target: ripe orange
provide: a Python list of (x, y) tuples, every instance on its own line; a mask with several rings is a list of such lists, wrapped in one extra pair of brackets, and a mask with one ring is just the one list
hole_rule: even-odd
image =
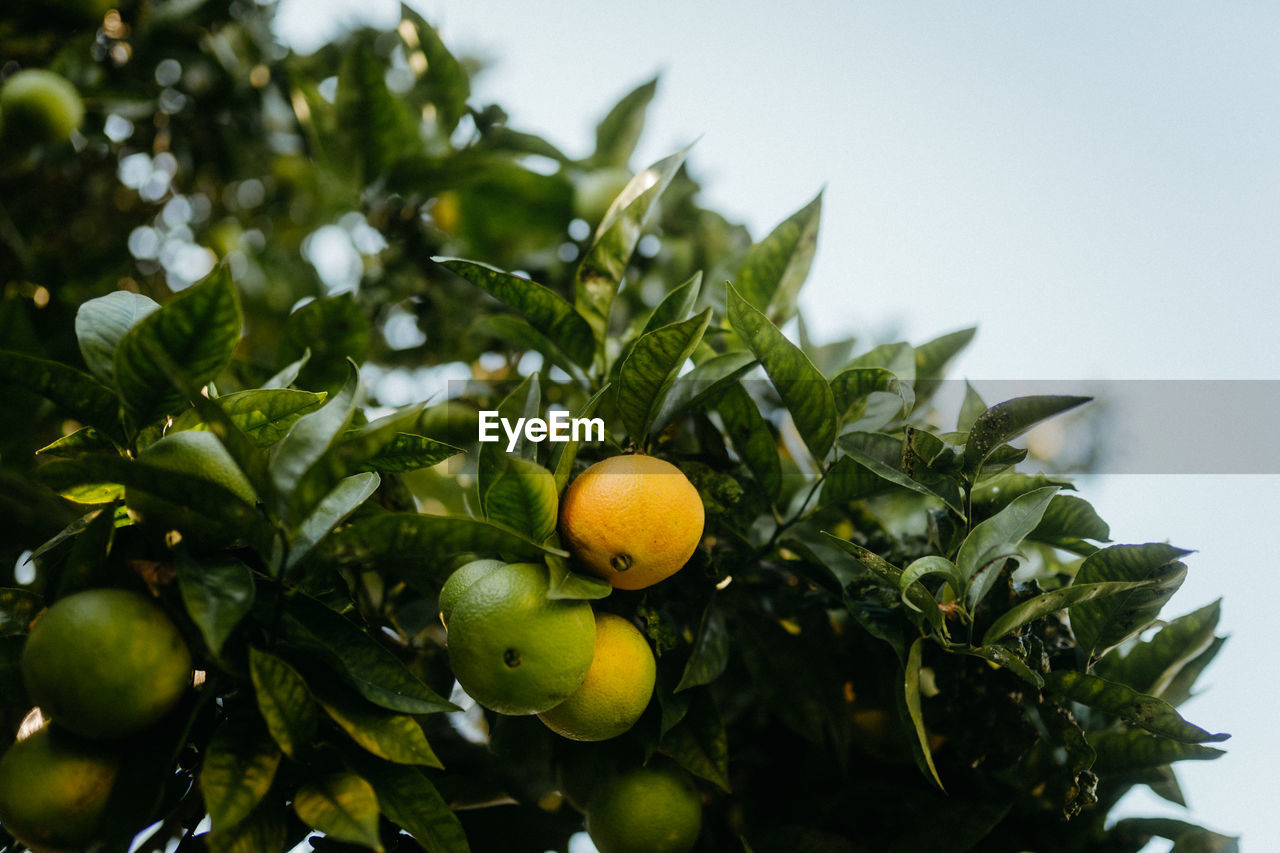
[(686, 853), (694, 847), (701, 828), (701, 798), (689, 774), (669, 759), (658, 756), (647, 765), (602, 781), (591, 795), (586, 812), (586, 829), (600, 853)]
[(568, 699), (538, 716), (548, 727), (566, 738), (582, 741), (599, 741), (615, 737), (630, 729), (644, 712), (652, 695), (656, 678), (656, 662), (647, 640), (631, 622), (615, 614), (599, 613), (596, 617), (596, 635), (594, 656), (583, 683)]
[(448, 655), (455, 676), (465, 691), (482, 706), (504, 714), (521, 715), (543, 712), (566, 700), (581, 685), (594, 655), (595, 631), (593, 612), (586, 601), (547, 598), (550, 574), (544, 564), (525, 563), (505, 565), (478, 578), (457, 597), (448, 616)]
[(611, 457), (589, 467), (567, 488), (561, 508), (560, 525), (567, 546), (582, 566), (621, 589), (634, 590), (646, 588), (678, 572), (694, 553), (703, 532), (704, 510), (699, 494), (682, 472), (670, 463), (651, 456), (637, 454)]
[(59, 600), (39, 616), (27, 639), (21, 663), (24, 680), (31, 699), (60, 726), (80, 735), (93, 738), (121, 738), (153, 725), (176, 705), (190, 682), (192, 657), (180, 633), (160, 607), (139, 593), (115, 589), (97, 589), (80, 592)]

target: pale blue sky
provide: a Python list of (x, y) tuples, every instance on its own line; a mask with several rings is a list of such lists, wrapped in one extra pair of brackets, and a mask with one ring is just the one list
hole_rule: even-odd
[[(651, 0), (642, 4), (421, 0), (412, 4), (442, 28), (451, 48), (494, 58), (475, 95), (507, 107), (513, 126), (543, 134), (572, 154), (588, 153), (595, 120), (625, 91), (660, 70), (663, 78), (637, 162), (640, 166), (700, 137), (690, 159), (711, 204), (746, 222), (758, 237), (826, 186), (819, 254), (802, 301), (817, 336), (896, 331), (914, 342), (976, 322), (981, 333), (957, 371), (974, 379), (1278, 379), (1276, 327), (1280, 303), (1280, 5), (1263, 2), (834, 2), (803, 3)], [(1244, 836), (1245, 851), (1280, 850), (1280, 830), (1261, 802), (1272, 799), (1280, 736), (1269, 721), (1280, 701), (1271, 646), (1274, 545), (1262, 538), (1273, 530), (1279, 476), (1165, 475), (1095, 477), (1083, 488), (1123, 542), (1163, 540), (1194, 549), (1189, 581), (1170, 606), (1171, 616), (1225, 595), (1224, 626), (1234, 636), (1206, 678), (1211, 691), (1186, 706), (1193, 722), (1234, 733), (1227, 758), (1180, 768), (1194, 819)], [(282, 30), (303, 49), (355, 12), (390, 25), (399, 5), (387, 0), (283, 0)], [(1148, 796), (1126, 803), (1133, 813), (1179, 813)], [(1256, 441), (1270, 443), (1269, 422), (1256, 425)]]

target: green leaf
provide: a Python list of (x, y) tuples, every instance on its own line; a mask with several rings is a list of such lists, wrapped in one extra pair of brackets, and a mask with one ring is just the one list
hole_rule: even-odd
[(285, 568), (289, 569), (301, 562), (313, 548), (353, 513), (376, 491), (381, 481), (377, 473), (359, 473), (343, 479), (319, 503), (305, 521), (294, 531)]
[(403, 663), (362, 628), (324, 605), (301, 595), (290, 597), (281, 621), (282, 640), (287, 646), (333, 669), (364, 698), (381, 707), (410, 714), (421, 714), (457, 710), (456, 706), (439, 696), (407, 669)]
[(971, 430), (978, 417), (988, 408), (978, 393), (966, 379), (965, 384), (965, 395), (960, 409), (956, 428), (958, 432), (967, 433)]
[[(417, 81), (415, 88), (423, 93), (436, 108), (436, 120), (443, 135), (447, 136), (453, 133), (462, 117), (467, 112), (467, 101), (470, 95), (470, 81), (467, 71), (445, 46), (436, 30), (408, 5), (401, 3), (401, 18), (412, 23), (417, 41), (416, 45), (423, 53), (426, 59), (426, 71)], [(409, 48), (416, 46), (410, 43)]]
[(641, 332), (642, 335), (671, 324), (686, 320), (696, 303), (699, 295), (702, 281), (702, 272), (698, 271), (686, 281), (668, 293), (649, 316)]
[[(582, 444), (582, 440), (572, 440), (562, 444), (554, 468), (554, 475), (557, 494), (561, 494), (571, 478), (575, 460)], [(612, 386), (607, 384), (598, 391), (578, 410), (572, 413), (571, 418), (576, 419), (588, 419), (593, 417), (600, 402)]]
[(432, 467), (464, 451), (446, 443), (420, 435), (408, 433), (397, 433), (388, 443), (384, 444), (374, 457), (361, 464), (366, 471), (384, 473), (403, 473)]
[(665, 427), (681, 412), (714, 398), (721, 390), (736, 381), (756, 364), (755, 357), (748, 351), (733, 351), (711, 357), (697, 365), (688, 373), (678, 379), (668, 394), (661, 410), (653, 422), (651, 430), (655, 432)]
[(1104, 655), (1094, 667), (1095, 673), (1112, 681), (1118, 681), (1150, 695), (1160, 697), (1186, 665), (1211, 646), (1220, 617), (1221, 598), (1202, 608), (1169, 621), (1150, 640), (1138, 642), (1126, 651), (1119, 647)]
[(1101, 775), (1118, 774), (1157, 767), (1181, 760), (1213, 760), (1225, 754), (1223, 750), (1196, 744), (1189, 744), (1135, 730), (1119, 731), (1090, 732), (1088, 739), (1097, 756), (1093, 769)]
[(443, 768), (442, 764), (428, 743), (421, 727), (414, 717), (407, 714), (399, 714), (372, 707), (357, 699), (329, 690), (316, 695), (321, 707), (348, 735), (357, 744), (371, 754), (395, 763)]
[(598, 352), (602, 352), (613, 300), (625, 274), (626, 268), (657, 201), (683, 163), (687, 153), (685, 149), (658, 162), (633, 177), (610, 208), (597, 230), (593, 243), (578, 267), (575, 277), (574, 306), (579, 314), (586, 319), (593, 332)]
[(12, 588), (0, 588), (0, 637), (23, 635), (27, 633), (32, 620), (43, 607), (42, 597), (28, 590)]
[(544, 542), (556, 529), (559, 499), (553, 474), (535, 462), (516, 457), (509, 457), (501, 472), (487, 489), (484, 502), (486, 514), (489, 520), (506, 525), (528, 536), (533, 542)]
[(705, 690), (698, 690), (692, 693), (685, 716), (662, 737), (662, 745), (675, 761), (691, 773), (713, 783), (727, 793), (731, 791), (728, 775), (728, 745), (726, 731), (719, 712), (709, 692)]
[(712, 599), (704, 610), (690, 656), (684, 667), (681, 678), (674, 691), (678, 693), (687, 689), (708, 684), (719, 678), (728, 664), (730, 653), (730, 636), (722, 615)]
[(934, 614), (938, 610), (937, 603), (922, 586), (912, 584), (904, 586), (902, 582), (903, 571), (873, 552), (857, 544), (823, 531), (826, 542), (835, 546), (850, 555), (885, 587), (896, 595), (903, 594), (917, 612)]
[(915, 400), (909, 382), (904, 382), (890, 370), (884, 367), (851, 367), (842, 371), (832, 378), (831, 385), (837, 412), (841, 418), (852, 419), (850, 428), (862, 431), (874, 431), (905, 415)]
[(112, 441), (102, 433), (92, 427), (84, 427), (67, 435), (63, 436), (36, 450), (37, 455), (46, 454), (71, 458), (75, 458), (83, 454), (89, 454), (102, 451), (113, 452), (116, 448)]
[(1239, 853), (1239, 838), (1219, 834), (1187, 822), (1169, 818), (1127, 818), (1117, 822), (1110, 834), (1125, 839), (1134, 839), (1135, 844), (1144, 844), (1152, 836), (1159, 836), (1176, 842), (1169, 853)]
[(1192, 697), (1194, 685), (1202, 672), (1216, 657), (1226, 642), (1227, 637), (1215, 637), (1208, 647), (1181, 668), (1161, 693), (1161, 697), (1176, 707)]
[(1151, 585), (1142, 589), (1100, 600), (1083, 602), (1070, 608), (1071, 624), (1077, 639), (1077, 648), (1086, 662), (1090, 662), (1110, 648), (1144, 629), (1157, 617), (1162, 607), (1181, 585), (1186, 576), (1186, 566), (1177, 560), (1190, 552), (1164, 544), (1154, 543), (1142, 545), (1115, 545), (1102, 550), (1085, 559), (1076, 575), (1076, 583), (1094, 583), (1102, 581), (1152, 581)]
[(269, 790), (281, 758), (281, 753), (267, 733), (244, 722), (244, 718), (229, 719), (219, 726), (205, 751), (200, 773), (200, 784), (206, 808), (211, 818), (213, 830), (217, 832), (233, 827), (250, 815)]
[(781, 467), (776, 438), (755, 402), (739, 381), (728, 385), (720, 394), (715, 406), (724, 425), (726, 434), (738, 455), (744, 462), (764, 494), (772, 502), (776, 501), (781, 489)]
[(363, 846), (378, 851), (384, 850), (379, 837), (379, 806), (373, 787), (358, 775), (338, 772), (304, 784), (294, 793), (293, 806), (299, 818), (308, 826), (335, 840)]
[[(260, 447), (268, 447), (280, 440), (300, 417), (320, 407), (325, 399), (326, 394), (292, 389), (255, 390), (237, 392), (216, 398), (215, 403), (226, 413), (227, 417)], [(196, 409), (183, 412), (175, 418), (169, 432), (202, 427), (204, 423)]]
[(1090, 397), (1062, 396), (1032, 396), (1012, 399), (989, 408), (976, 419), (966, 442), (963, 460), (964, 473), (971, 481), (976, 480), (984, 462), (1003, 444), (1023, 434), (1040, 422), (1090, 401)]
[(304, 357), (310, 353), (296, 380), (299, 386), (315, 391), (337, 391), (348, 378), (348, 360), (361, 364), (369, 351), (372, 329), (368, 316), (350, 291), (338, 295), (312, 300), (290, 314), (286, 320), (281, 350), (292, 357)]
[(114, 355), (121, 339), (140, 321), (161, 307), (147, 296), (126, 291), (117, 291), (82, 303), (77, 310), (75, 321), (75, 331), (81, 353), (91, 374), (108, 387), (115, 387)]
[(916, 738), (912, 751), (922, 772), (935, 783), (940, 791), (945, 791), (934, 764), (921, 708), (920, 673), (925, 638), (921, 637), (914, 641), (909, 651), (903, 677), (905, 704)]
[(167, 371), (157, 364), (150, 349), (157, 347), (198, 387), (214, 379), (228, 363), (240, 338), (243, 318), (229, 267), (222, 265), (201, 282), (181, 292), (163, 307), (142, 319), (122, 337), (114, 355), (115, 380), (125, 407), (137, 425), (145, 425), (179, 408), (188, 401), (186, 395), (175, 387)]
[(1027, 537), (1032, 540), (1052, 544), (1068, 542), (1072, 540), (1087, 539), (1105, 542), (1110, 541), (1110, 526), (1099, 517), (1090, 503), (1079, 497), (1068, 495), (1054, 495), (1039, 525)]
[(350, 422), (355, 410), (359, 384), (358, 372), (350, 364), (348, 379), (340, 392), (327, 399), (324, 405), (297, 420), (275, 449), (269, 464), (269, 474), (278, 497), (280, 514), (287, 520), (303, 517), (327, 491), (323, 482), (316, 481), (304, 492), (299, 487), (315, 467), (321, 464)]
[[(509, 459), (515, 457), (531, 460), (536, 459), (536, 445), (524, 439), (524, 430), (519, 430), (513, 452), (508, 452), (509, 440), (504, 429), (498, 428), (496, 441), (480, 441), (477, 462), (477, 488), (482, 511), (488, 512), (485, 503), (490, 486), (501, 474)], [(499, 405), (497, 410), (499, 418), (514, 424), (519, 420), (539, 416), (541, 405), (540, 385), (536, 373), (521, 382)]]
[(360, 764), (359, 770), (373, 785), (382, 813), (390, 820), (411, 834), (425, 849), (434, 853), (469, 853), (469, 847), (465, 833), (457, 817), (436, 788), (417, 768), (369, 760)]
[(959, 654), (977, 657), (988, 661), (998, 667), (1005, 668), (1039, 690), (1044, 686), (1044, 679), (1039, 673), (1031, 669), (1026, 662), (1017, 654), (1010, 650), (998, 645), (985, 645), (980, 647), (971, 647), (967, 648), (953, 646), (947, 650)]
[(774, 228), (772, 232), (748, 251), (738, 275), (738, 288), (745, 301), (776, 324), (783, 324), (794, 315), (798, 294), (808, 275), (816, 249), (822, 202), (821, 191), (812, 201)]
[(287, 834), (286, 814), (281, 804), (263, 801), (248, 817), (229, 829), (217, 828), (212, 832), (199, 838), (207, 838), (209, 853), (277, 853), (285, 847)]
[(385, 82), (386, 66), (376, 54), (371, 39), (354, 39), (345, 52), (339, 69), (335, 105), (339, 126), (349, 139), (358, 163), (362, 166), (364, 183), (369, 184), (385, 173), (397, 160), (422, 148), (416, 122), (405, 103), (390, 91)]
[(1019, 545), (1039, 523), (1050, 501), (1057, 490), (1057, 486), (1049, 486), (1019, 496), (997, 514), (975, 526), (961, 545), (956, 560), (957, 568), (968, 585), (966, 600), (971, 610), (986, 596), (999, 573), (989, 568), (1005, 559), (1020, 556)]
[(176, 571), (179, 589), (187, 612), (200, 631), (208, 648), (215, 657), (220, 657), (224, 643), (236, 627), (252, 609), (255, 595), (254, 579), (249, 567), (228, 554), (198, 561), (192, 558), (183, 551), (176, 558)]
[(761, 363), (785, 406), (791, 414), (797, 430), (817, 462), (822, 462), (830, 448), (836, 432), (836, 412), (831, 389), (826, 380), (799, 349), (784, 337), (780, 330), (761, 313), (749, 305), (730, 284), (728, 288), (727, 309), (730, 323)]
[(931, 398), (940, 386), (948, 364), (974, 339), (977, 328), (969, 328), (941, 336), (915, 348), (916, 367), (914, 388), (918, 407)]
[[(941, 556), (931, 555), (916, 559), (904, 569), (899, 581), (903, 604), (914, 609), (920, 610), (912, 601), (909, 592), (913, 586), (929, 576), (941, 576), (956, 596), (960, 596), (963, 586), (963, 579), (954, 563)], [(928, 591), (924, 590), (925, 594), (929, 595)]]
[(659, 328), (644, 334), (633, 347), (619, 372), (617, 404), (619, 413), (630, 435), (643, 442), (673, 383), (702, 338), (711, 318), (712, 309), (708, 308), (695, 317)]
[(29, 390), (53, 402), (57, 407), (78, 420), (96, 427), (108, 434), (115, 434), (119, 428), (119, 401), (113, 391), (88, 374), (67, 365), (14, 352), (0, 351), (0, 382), (7, 382)]
[(318, 724), (318, 715), (306, 683), (293, 667), (284, 661), (266, 652), (251, 647), (249, 651), (249, 667), (258, 708), (272, 737), (286, 755), (296, 760), (313, 746)]
[(846, 457), (881, 479), (893, 484), (941, 501), (961, 518), (965, 515), (961, 496), (957, 490), (942, 491), (913, 479), (901, 469), (903, 440), (878, 433), (853, 432), (840, 437), (838, 444)]
[(548, 599), (598, 600), (609, 596), (613, 590), (612, 584), (601, 578), (572, 571), (568, 560), (557, 555), (547, 554), (545, 560), (549, 569), (549, 588), (547, 594)]
[(1174, 708), (1158, 698), (1143, 694), (1125, 685), (1085, 673), (1058, 670), (1045, 676), (1046, 690), (1075, 702), (1116, 716), (1151, 733), (1184, 743), (1221, 742), (1231, 736), (1224, 733), (1213, 734), (1186, 721)]
[(527, 278), (523, 278), (482, 263), (458, 258), (434, 257), (434, 261), (487, 292), (522, 315), (534, 329), (543, 334), (577, 364), (585, 367), (591, 364), (594, 348), (593, 331), (586, 319), (556, 292)]
[(303, 351), (300, 357), (288, 364), (261, 384), (259, 390), (282, 390), (289, 389), (296, 381), (302, 370), (310, 360), (311, 350), (307, 346)]
[(637, 87), (624, 96), (597, 125), (595, 151), (590, 160), (592, 165), (600, 167), (627, 167), (643, 130), (646, 110), (655, 95), (658, 81), (656, 77)]
[(1047, 615), (1072, 606), (1081, 602), (1149, 587), (1149, 583), (1144, 581), (1134, 582), (1077, 583), (1033, 597), (1020, 603), (1004, 613), (989, 627), (983, 637), (982, 645), (991, 645), (1021, 627)]

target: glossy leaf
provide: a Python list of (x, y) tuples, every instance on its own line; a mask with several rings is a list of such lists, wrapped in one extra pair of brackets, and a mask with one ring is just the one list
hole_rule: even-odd
[(940, 386), (948, 365), (973, 339), (976, 334), (977, 328), (969, 328), (941, 336), (915, 348), (916, 372), (916, 381), (914, 385), (918, 407), (930, 399)]
[(978, 417), (986, 411), (988, 407), (970, 383), (966, 379), (965, 384), (965, 394), (958, 417), (956, 428), (958, 432), (967, 433), (971, 430)]
[(686, 712), (680, 722), (667, 731), (662, 739), (662, 746), (676, 762), (693, 774), (711, 782), (727, 793), (731, 791), (728, 774), (728, 742), (724, 724), (711, 696), (705, 689), (692, 693)]
[(243, 318), (229, 267), (221, 266), (201, 282), (181, 292), (159, 310), (149, 314), (129, 330), (121, 339), (114, 355), (115, 381), (125, 407), (137, 425), (144, 425), (178, 409), (187, 401), (187, 395), (175, 387), (167, 371), (155, 363), (150, 347), (158, 348), (198, 386), (211, 382), (228, 363), (240, 338)]
[(1032, 540), (1053, 544), (1078, 539), (1087, 539), (1104, 542), (1110, 541), (1110, 526), (1099, 516), (1089, 502), (1076, 496), (1058, 494), (1052, 499), (1040, 523), (1029, 536)]
[(359, 473), (343, 479), (319, 502), (311, 513), (294, 531), (285, 569), (290, 569), (304, 559), (314, 547), (352, 514), (376, 491), (381, 481), (377, 473)]
[(984, 645), (966, 648), (962, 647), (953, 647), (948, 650), (956, 653), (980, 658), (988, 661), (996, 667), (1005, 668), (1038, 690), (1044, 686), (1044, 678), (1040, 673), (1034, 670), (1017, 654), (1010, 650), (999, 645)]
[[(574, 462), (582, 444), (582, 440), (571, 440), (562, 444), (554, 466), (554, 477), (557, 494), (562, 493), (567, 485), (572, 475)], [(599, 404), (611, 387), (607, 384), (597, 392), (579, 409), (571, 414), (572, 419), (588, 419), (593, 417)]]
[(421, 727), (412, 715), (395, 713), (372, 707), (356, 698), (327, 691), (317, 697), (322, 708), (355, 743), (371, 754), (395, 763), (443, 768), (442, 764), (428, 743)]
[(795, 312), (798, 294), (808, 275), (816, 249), (822, 202), (821, 191), (813, 200), (780, 224), (764, 239), (750, 248), (738, 274), (737, 287), (746, 302), (777, 324), (786, 322)]
[(933, 761), (928, 735), (924, 723), (921, 705), (920, 676), (924, 638), (917, 638), (909, 651), (903, 677), (905, 702), (909, 718), (913, 726), (918, 749), (913, 745), (913, 753), (922, 770), (940, 790), (945, 791)]
[(777, 500), (781, 487), (781, 468), (776, 437), (754, 401), (739, 381), (727, 386), (720, 394), (716, 402), (716, 409), (724, 425), (725, 434), (731, 441), (736, 452), (746, 465), (762, 492), (771, 502)]
[(84, 427), (67, 435), (63, 436), (36, 450), (37, 455), (45, 454), (70, 458), (102, 451), (115, 451), (115, 445), (107, 436), (92, 427)]
[(597, 350), (601, 351), (606, 334), (613, 300), (624, 276), (626, 268), (657, 201), (683, 163), (687, 153), (687, 148), (660, 161), (634, 176), (609, 210), (597, 230), (592, 245), (579, 265), (575, 277), (574, 308), (589, 324), (594, 334)]
[[(230, 420), (261, 447), (268, 447), (280, 440), (300, 417), (320, 407), (325, 399), (325, 394), (291, 389), (255, 390), (236, 392), (215, 399)], [(188, 410), (177, 416), (169, 430), (170, 432), (202, 427), (203, 421), (196, 410)]]
[(1174, 708), (1158, 698), (1143, 694), (1125, 685), (1085, 673), (1069, 671), (1050, 672), (1045, 678), (1047, 691), (1094, 709), (1116, 716), (1151, 733), (1184, 743), (1220, 742), (1231, 736), (1224, 733), (1214, 734), (1187, 722)]
[(559, 499), (553, 474), (539, 464), (517, 457), (509, 457), (501, 471), (486, 491), (484, 504), (488, 519), (519, 531), (535, 542), (544, 542), (556, 529)]
[(636, 342), (619, 372), (617, 402), (618, 411), (630, 435), (642, 442), (647, 435), (650, 426), (658, 414), (669, 390), (692, 353), (701, 341), (711, 317), (712, 309), (708, 308), (700, 314), (687, 320), (659, 328), (645, 334)]
[(1126, 651), (1121, 646), (1102, 656), (1093, 670), (1102, 677), (1129, 685), (1142, 692), (1159, 697), (1185, 666), (1208, 648), (1213, 642), (1221, 611), (1221, 598), (1210, 604), (1168, 622), (1148, 640), (1138, 642)]
[(901, 469), (902, 449), (902, 440), (877, 433), (856, 432), (842, 436), (837, 444), (845, 456), (879, 478), (892, 484), (941, 501), (960, 517), (964, 518), (964, 508), (958, 491), (941, 491), (912, 478)]
[(300, 358), (308, 356), (295, 379), (298, 385), (309, 390), (337, 392), (348, 379), (348, 362), (362, 363), (368, 353), (372, 336), (371, 323), (352, 292), (346, 292), (333, 296), (318, 298), (293, 311), (286, 320), (281, 348), (287, 355)]
[(403, 473), (432, 467), (464, 451), (446, 443), (420, 435), (409, 433), (398, 433), (387, 443), (374, 456), (361, 464), (365, 470), (383, 473)]
[(613, 590), (612, 584), (601, 578), (573, 571), (567, 559), (549, 553), (545, 558), (549, 571), (549, 588), (547, 594), (548, 599), (598, 600), (609, 596)]
[(1183, 760), (1213, 760), (1225, 754), (1223, 750), (1198, 744), (1185, 743), (1135, 730), (1122, 731), (1112, 730), (1090, 733), (1087, 737), (1097, 756), (1093, 769), (1100, 774), (1116, 774), (1152, 768)]
[(223, 645), (237, 626), (251, 612), (255, 596), (254, 578), (249, 567), (228, 554), (198, 561), (183, 552), (176, 558), (176, 570), (179, 589), (187, 612), (200, 631), (207, 646), (216, 658), (221, 656)]
[(736, 381), (756, 364), (755, 357), (748, 351), (733, 351), (711, 357), (695, 365), (691, 371), (678, 379), (668, 394), (660, 412), (653, 422), (652, 428), (655, 432), (665, 427), (678, 415), (687, 409), (692, 408), (707, 400), (714, 399), (718, 393), (730, 384)]
[(590, 162), (594, 165), (608, 167), (627, 167), (644, 127), (645, 112), (656, 92), (658, 79), (655, 77), (626, 94), (596, 126), (596, 146)]
[(249, 668), (258, 708), (273, 739), (290, 758), (297, 759), (313, 746), (319, 720), (315, 705), (305, 682), (293, 667), (279, 658), (256, 648), (249, 648)]
[(236, 825), (249, 816), (267, 793), (274, 779), (282, 753), (266, 733), (245, 723), (228, 720), (217, 729), (204, 754), (200, 774), (200, 784), (206, 808), (211, 818), (214, 833)]
[(1152, 581), (1149, 587), (1100, 600), (1083, 602), (1070, 608), (1070, 617), (1079, 652), (1085, 661), (1091, 661), (1113, 646), (1142, 630), (1156, 618), (1163, 606), (1182, 584), (1186, 574), (1186, 566), (1177, 560), (1190, 552), (1164, 544), (1154, 543), (1143, 545), (1117, 545), (1106, 548), (1085, 559), (1076, 575), (1076, 583), (1094, 583), (1104, 581)]
[(648, 318), (641, 332), (642, 335), (668, 325), (686, 320), (696, 304), (701, 291), (702, 272), (698, 271), (686, 281), (669, 292), (655, 308)]
[(970, 609), (974, 609), (990, 590), (998, 573), (990, 568), (994, 563), (1020, 555), (1020, 544), (1039, 523), (1057, 488), (1052, 486), (1036, 490), (1020, 496), (994, 516), (975, 526), (961, 545), (956, 560), (957, 568), (968, 585), (967, 600)]
[(269, 469), (270, 478), (280, 499), (280, 513), (287, 519), (295, 519), (306, 514), (325, 493), (298, 495), (298, 486), (315, 466), (320, 464), (350, 422), (354, 413), (359, 384), (358, 373), (352, 367), (346, 383), (340, 392), (327, 399), (323, 406), (297, 420), (276, 448), (270, 460)]
[(1050, 614), (1070, 607), (1081, 602), (1127, 592), (1147, 587), (1149, 582), (1141, 581), (1135, 582), (1118, 581), (1114, 582), (1079, 583), (1047, 592), (1021, 602), (1000, 616), (988, 629), (982, 638), (983, 645), (993, 644), (1019, 628)]
[(465, 833), (456, 815), (429, 779), (416, 767), (369, 761), (360, 763), (360, 771), (373, 785), (381, 810), (386, 817), (412, 835), (425, 849), (434, 853), (468, 853), (469, 847)]
[(379, 837), (379, 806), (373, 787), (359, 776), (349, 773), (338, 773), (316, 779), (303, 785), (294, 793), (293, 806), (299, 818), (308, 826), (335, 840), (363, 846), (378, 851), (384, 850)]
[(903, 594), (917, 612), (928, 613), (937, 613), (937, 602), (921, 586), (913, 584), (904, 587), (902, 580), (903, 574), (902, 570), (862, 546), (823, 531), (825, 541), (853, 557), (862, 567), (866, 569), (884, 586), (896, 595)]
[(709, 684), (719, 678), (728, 664), (730, 653), (730, 636), (723, 617), (713, 598), (704, 610), (689, 658), (685, 665), (680, 680), (674, 689), (677, 693), (695, 687)]
[(160, 305), (147, 296), (121, 290), (83, 302), (76, 311), (75, 329), (80, 351), (91, 374), (107, 387), (115, 387), (114, 355), (117, 347), (126, 333), (145, 317), (159, 309)]
[(14, 352), (0, 351), (0, 382), (10, 383), (43, 396), (69, 415), (85, 423), (92, 425), (109, 434), (117, 433), (119, 422), (119, 401), (114, 391), (88, 374), (67, 365)]
[(960, 597), (963, 587), (963, 580), (954, 563), (940, 556), (932, 555), (916, 559), (904, 569), (899, 581), (899, 587), (902, 592), (903, 604), (918, 610), (907, 591), (925, 578), (930, 576), (941, 577), (952, 590), (956, 597)]
[(1161, 694), (1164, 699), (1176, 707), (1195, 695), (1193, 689), (1199, 677), (1207, 666), (1214, 660), (1228, 639), (1220, 636), (1215, 638), (1206, 649), (1184, 665), (1173, 678)]
[(586, 319), (556, 292), (527, 278), (523, 278), (481, 263), (457, 258), (437, 257), (433, 260), (490, 294), (519, 313), (538, 331), (563, 350), (573, 361), (582, 366), (589, 366), (592, 359), (594, 342), (592, 330)]
[(746, 302), (730, 284), (728, 289), (727, 308), (730, 323), (761, 363), (788, 411), (803, 441), (819, 464), (825, 458), (835, 437), (836, 413), (831, 389), (826, 380), (799, 349), (784, 337), (780, 330), (761, 313)]
[(1017, 398), (992, 406), (976, 419), (966, 442), (963, 460), (964, 473), (972, 480), (976, 478), (987, 458), (1003, 444), (1022, 435), (1040, 422), (1088, 402), (1092, 398), (1071, 396), (1033, 396)]

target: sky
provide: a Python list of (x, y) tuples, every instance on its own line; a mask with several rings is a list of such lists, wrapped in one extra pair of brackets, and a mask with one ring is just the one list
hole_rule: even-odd
[[(1120, 442), (1119, 453), (1153, 442), (1161, 451), (1137, 473), (1103, 473), (1080, 484), (1120, 542), (1166, 541), (1193, 550), (1188, 581), (1165, 612), (1176, 616), (1223, 596), (1228, 646), (1205, 677), (1209, 690), (1183, 707), (1192, 722), (1233, 734), (1227, 758), (1179, 766), (1193, 820), (1242, 837), (1245, 851), (1280, 850), (1280, 831), (1257, 799), (1275, 791), (1271, 759), (1280, 754), (1280, 733), (1267, 721), (1280, 701), (1270, 640), (1273, 558), (1266, 543), (1274, 523), (1280, 468), (1269, 456), (1255, 475), (1253, 447), (1268, 448), (1280, 396), (1275, 325), (1280, 313), (1280, 5), (1263, 2), (951, 2), (816, 0), (806, 3), (649, 0), (643, 4), (414, 0), (455, 52), (488, 57), (493, 65), (475, 84), (474, 101), (502, 103), (513, 127), (542, 134), (573, 156), (589, 153), (597, 120), (623, 93), (657, 73), (662, 76), (635, 168), (696, 140), (689, 167), (705, 184), (704, 202), (747, 224), (757, 239), (825, 187), (818, 254), (800, 303), (815, 338), (925, 339), (976, 323), (979, 337), (952, 372), (973, 380), (1053, 381), (1054, 393), (1076, 381), (1120, 405), (1139, 385), (1160, 400), (1142, 407), (1163, 413)], [(394, 25), (399, 4), (375, 0), (282, 0), (281, 34), (303, 51), (354, 19)], [(1139, 792), (1124, 803), (1126, 814), (1189, 816)]]

